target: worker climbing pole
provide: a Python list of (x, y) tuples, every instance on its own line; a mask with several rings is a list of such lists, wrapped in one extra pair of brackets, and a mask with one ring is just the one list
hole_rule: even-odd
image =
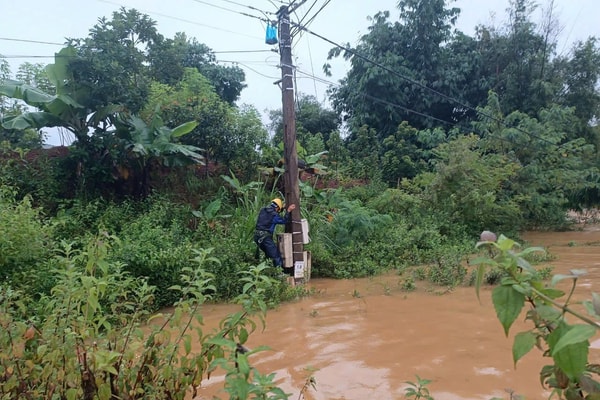
[(280, 62), (282, 74), (281, 79), (284, 138), (284, 158), (285, 166), (284, 181), (285, 199), (288, 204), (296, 204), (296, 208), (292, 212), (292, 219), (286, 226), (285, 233), (292, 233), (292, 251), (295, 283), (303, 282), (305, 269), (306, 257), (303, 248), (303, 237), (300, 208), (298, 165), (298, 159), (296, 145), (296, 133), (294, 93), (294, 68), (292, 58), (292, 38), (290, 27), (290, 14), (307, 0), (303, 0), (294, 5), (295, 1), (281, 7), (278, 12)]

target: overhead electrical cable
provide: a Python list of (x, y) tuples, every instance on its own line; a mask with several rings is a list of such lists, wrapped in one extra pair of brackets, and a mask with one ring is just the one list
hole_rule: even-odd
[(247, 8), (252, 10), (260, 12), (268, 18), (267, 14), (271, 14), (273, 15), (276, 13), (272, 12), (264, 11), (258, 8), (248, 5), (240, 3), (235, 1), (229, 0), (220, 0), (231, 4), (232, 4)]
[(65, 57), (63, 58), (70, 57), (76, 57), (74, 56), (69, 56), (59, 55), (57, 54), (52, 56), (48, 55), (0, 55), (0, 59), (2, 58), (9, 59), (13, 59), (32, 58), (46, 58)]
[(314, 0), (314, 2), (312, 4), (301, 19), (298, 22), (299, 25), (303, 25), (302, 24), (304, 20), (308, 15), (314, 6), (317, 4), (318, 0)]
[[(488, 114), (469, 105), (462, 101), (445, 94), (398, 72), (376, 61), (374, 61), (367, 57), (348, 47), (339, 44), (334, 41), (314, 32), (303, 26), (291, 22), (291, 24), (308, 33), (319, 38), (348, 53), (371, 64), (380, 68), (414, 85), (429, 91), (444, 99), (454, 103), (462, 107), (463, 108), (474, 112), (489, 119), (508, 127), (504, 121), (492, 115)], [(511, 127), (533, 138), (555, 145), (556, 143), (533, 134), (519, 127)]]
[[(358, 95), (373, 101), (406, 111), (405, 112), (421, 116), (430, 120), (439, 122), (458, 129), (463, 133), (474, 133), (482, 137), (487, 135), (471, 127), (468, 130), (469, 132), (462, 126), (458, 123), (444, 120), (406, 107), (399, 104), (388, 101), (368, 94), (364, 92), (359, 92)], [(297, 69), (297, 73), (304, 75), (308, 78), (320, 83), (338, 87), (342, 85), (313, 75), (307, 72)], [(494, 138), (506, 143), (515, 144), (515, 142), (509, 139), (495, 135)], [(528, 145), (523, 146), (532, 150), (532, 147)]]
[[(76, 57), (77, 56), (64, 55), (58, 54), (53, 55), (0, 55), (0, 58), (49, 58), (62, 57), (66, 58), (71, 57)], [(225, 51), (212, 51), (213, 54), (234, 54), (255, 53), (263, 53), (267, 52), (272, 53), (272, 50), (227, 50)]]
[(269, 19), (250, 14), (243, 12), (235, 10), (220, 6), (200, 0), (192, 0), (192, 1), (212, 7), (226, 11), (234, 13), (253, 18), (260, 20), (260, 21), (269, 22)]
[[(443, 120), (439, 118), (423, 113), (389, 101), (382, 99), (376, 97), (363, 92), (359, 92), (360, 96), (367, 98), (371, 100), (397, 108), (401, 109), (409, 113), (415, 114), (423, 117), (443, 123), (448, 125), (457, 126), (457, 124), (453, 122)], [(310, 78), (321, 83), (327, 84), (331, 86), (342, 86), (338, 83), (332, 82), (322, 78), (314, 76), (313, 74), (297, 69), (297, 72)]]
[[(330, 4), (332, 0), (326, 0), (325, 2), (320, 8), (306, 23), (302, 24), (302, 21), (299, 22), (298, 25), (303, 26), (307, 28), (315, 19), (324, 9), (326, 7)], [(294, 37), (301, 30), (297, 28), (290, 34)], [(304, 15), (306, 16), (305, 17), (309, 14), (308, 13)], [(302, 34), (302, 32), (300, 32), (300, 37)]]
[(54, 45), (63, 46), (66, 44), (64, 43), (52, 42), (33, 40), (26, 39), (12, 38), (0, 37), (0, 40), (8, 41), (12, 41), (30, 43), (41, 44)]
[[(323, 10), (332, 0), (326, 0), (324, 4), (317, 11), (304, 25), (302, 23), (309, 14), (312, 9), (317, 3), (318, 0), (315, 0), (304, 15), (300, 20), (297, 25), (307, 27)], [(312, 57), (312, 54), (309, 41), (307, 39), (307, 46), (311, 65), (311, 69), (314, 75), (314, 65)], [(301, 30), (297, 29), (293, 32), (291, 34), (292, 38)], [(293, 47), (294, 49), (299, 42), (299, 40), (296, 40)], [(315, 95), (317, 95), (317, 90), (315, 85)], [(302, 32), (300, 32), (300, 36), (302, 36)], [(297, 38), (300, 39), (300, 37)]]
[(260, 72), (253, 68), (246, 65), (246, 62), (243, 63), (238, 61), (220, 60), (216, 60), (219, 62), (235, 64), (238, 64), (257, 74), (269, 79), (270, 79), (276, 80), (280, 78), (276, 77), (270, 76)]
[[(153, 15), (157, 15), (166, 18), (176, 20), (182, 22), (188, 23), (194, 25), (229, 33), (250, 38), (254, 39), (263, 40), (263, 38), (246, 34), (245, 33), (237, 32), (222, 28), (193, 21), (186, 19), (173, 16), (158, 12), (142, 9), (137, 9), (137, 10), (147, 14)], [(97, 1), (118, 6), (126, 7), (122, 4), (107, 0), (97, 0)]]
[[(311, 69), (313, 75), (313, 77), (315, 73), (314, 68), (314, 64), (312, 56), (312, 53), (309, 41), (307, 39), (307, 45), (310, 63)], [(315, 97), (316, 95), (318, 98), (316, 83), (314, 86), (315, 93)]]
[(237, 53), (259, 53), (270, 52), (268, 53), (275, 52), (272, 50), (232, 50), (228, 51), (214, 51), (211, 53), (218, 54)]

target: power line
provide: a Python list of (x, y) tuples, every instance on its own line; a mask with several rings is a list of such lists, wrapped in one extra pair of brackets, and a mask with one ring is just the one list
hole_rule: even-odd
[[(423, 113), (389, 101), (382, 99), (376, 97), (363, 92), (359, 92), (359, 95), (377, 102), (401, 109), (408, 113), (412, 113), (423, 117), (443, 123), (448, 125), (457, 126), (457, 123), (446, 121), (436, 117)], [(302, 74), (316, 81), (333, 86), (341, 86), (340, 84), (333, 82), (327, 80), (319, 77), (317, 77), (312, 74), (303, 71), (299, 69), (296, 69), (297, 72)]]
[[(0, 59), (4, 58), (7, 59), (12, 59), (31, 58), (54, 58), (55, 56), (31, 55), (0, 55)], [(59, 57), (74, 57), (72, 56), (65, 56), (55, 55)]]
[[(42, 58), (49, 58), (62, 57), (71, 58), (76, 56), (54, 54), (56, 55), (0, 55), (0, 58)], [(270, 53), (275, 51), (273, 50), (225, 50), (223, 51), (213, 51), (210, 53), (217, 54), (232, 54), (253, 53), (263, 53), (268, 52)]]
[(30, 43), (53, 45), (65, 46), (65, 43), (50, 42), (44, 41), (32, 40), (24, 39), (12, 38), (0, 37), (0, 40), (9, 41), (23, 42)]
[(273, 50), (232, 50), (230, 51), (214, 51), (211, 53), (218, 54), (237, 53), (260, 53), (267, 52), (271, 53), (272, 52), (276, 52)]
[(282, 5), (286, 5), (289, 4), (284, 1), (280, 0), (266, 0), (273, 5), (277, 8), (277, 7), (274, 3), (276, 2)]
[(301, 19), (299, 20), (298, 24), (301, 25), (306, 17), (307, 17), (310, 12), (315, 5), (317, 4), (318, 0), (314, 0), (314, 2), (312, 4)]
[(260, 65), (265, 65), (271, 67), (276, 67), (276, 65), (274, 65), (270, 64), (265, 61), (251, 60), (226, 60), (219, 59), (215, 60), (218, 62), (237, 63), (244, 63)]
[[(313, 7), (317, 4), (318, 0), (315, 0), (304, 15), (299, 21), (298, 25), (307, 27), (317, 16), (332, 0), (327, 0), (313, 16), (303, 25), (301, 24), (304, 20), (310, 13)], [(312, 52), (311, 50), (309, 41), (307, 39), (307, 46), (311, 65), (311, 69), (314, 76), (314, 64), (312, 56)], [(296, 31), (291, 33), (292, 38), (298, 33), (299, 29), (296, 29)], [(299, 40), (294, 42), (294, 48), (299, 42)], [(315, 95), (317, 95), (317, 90), (315, 84)], [(297, 38), (300, 39), (300, 37)], [(301, 36), (302, 32), (300, 35)]]
[(252, 10), (260, 12), (264, 15), (267, 16), (266, 14), (274, 14), (276, 13), (264, 11), (255, 7), (248, 5), (240, 3), (230, 0), (220, 0), (231, 4), (232, 4), (247, 8)]
[[(293, 0), (289, 3), (288, 8), (291, 9), (293, 7), (297, 0)], [(302, 3), (300, 5), (296, 6), (296, 8), (305, 2), (303, 0)]]
[(195, 1), (195, 2), (226, 11), (231, 12), (245, 16), (254, 18), (264, 22), (269, 22), (269, 18), (264, 18), (235, 10), (230, 9), (225, 7), (223, 7), (210, 3), (200, 0), (192, 0)]
[[(464, 128), (459, 123), (447, 121), (406, 107), (368, 94), (364, 92), (359, 92), (358, 94), (363, 97), (395, 108), (398, 108), (406, 112), (421, 116), (425, 118), (445, 124), (455, 128), (458, 128), (461, 132), (466, 133)], [(321, 83), (337, 87), (341, 86), (340, 84), (315, 76), (299, 69), (295, 71), (309, 78)], [(515, 141), (508, 139), (495, 134), (494, 138), (503, 142), (509, 143), (514, 145)], [(472, 126), (470, 126), (468, 130), (479, 135), (482, 138), (487, 135), (479, 131)], [(544, 140), (549, 143), (554, 145), (556, 144), (523, 131), (525, 133), (532, 137), (536, 138), (540, 140)], [(524, 147), (530, 149), (534, 149), (525, 143)], [(509, 128), (518, 129), (518, 127), (507, 127)]]
[[(314, 69), (314, 65), (312, 55), (312, 53), (309, 41), (307, 39), (307, 45), (310, 63), (311, 69), (313, 75), (313, 77), (315, 73)], [(317, 97), (317, 91), (316, 84), (314, 86), (315, 94)]]
[[(303, 26), (290, 22), (291, 24), (297, 26), (299, 30), (303, 30), (314, 36), (315, 36), (352, 55), (384, 70), (412, 84), (429, 91), (444, 99), (459, 105), (463, 108), (490, 119), (507, 127), (504, 121), (492, 115), (490, 115), (469, 105), (462, 101), (445, 94), (413, 79), (401, 74), (398, 72), (378, 62), (374, 61), (350, 48), (339, 44), (330, 39), (316, 33)], [(531, 137), (554, 145), (554, 143), (546, 139), (533, 134), (518, 127), (511, 127), (514, 129), (526, 134)]]
[(280, 77), (275, 77), (264, 74), (249, 66), (248, 66), (245, 61), (244, 63), (238, 61), (220, 60), (216, 60), (219, 62), (235, 64), (238, 64), (244, 67), (257, 74), (269, 79), (278, 80), (279, 78)]
[[(331, 0), (326, 0), (326, 1), (314, 15), (303, 25), (301, 20), (298, 25), (305, 26), (303, 27), (308, 27), (314, 20), (324, 9), (326, 7), (330, 4)], [(292, 34), (292, 36), (294, 36), (301, 30), (297, 28)], [(310, 11), (310, 8), (309, 10), (302, 19), (302, 20), (307, 16)], [(316, 2), (316, 0), (314, 4), (313, 2), (313, 6)]]
[[(208, 28), (237, 35), (260, 40), (264, 40), (264, 38), (250, 35), (225, 29), (220, 27), (213, 26), (186, 19), (173, 16), (157, 12), (141, 9), (137, 9), (137, 10), (147, 14), (156, 15), (166, 18), (175, 20), (191, 24)], [(119, 3), (114, 2), (107, 0), (97, 0), (97, 1), (118, 6), (125, 7), (125, 6)]]

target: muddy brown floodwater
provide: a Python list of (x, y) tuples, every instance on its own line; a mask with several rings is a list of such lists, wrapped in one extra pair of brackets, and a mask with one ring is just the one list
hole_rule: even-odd
[[(252, 334), (247, 347), (268, 345), (272, 350), (251, 356), (251, 363), (263, 373), (276, 372), (276, 383), (297, 400), (308, 375), (306, 368), (313, 368), (317, 391), (310, 389), (304, 398), (316, 400), (357, 399), (382, 400), (403, 398), (406, 381), (416, 381), (416, 375), (433, 381), (427, 386), (436, 400), (488, 400), (495, 396), (509, 400), (508, 390), (530, 399), (546, 399), (550, 393), (540, 386), (539, 371), (548, 362), (536, 348), (522, 359), (514, 369), (512, 359), (512, 342), (515, 334), (529, 328), (523, 317), (518, 319), (506, 338), (495, 314), (491, 299), (491, 287), (483, 287), (479, 304), (473, 287), (461, 287), (444, 294), (422, 282), (417, 282), (417, 291), (407, 293), (400, 289), (400, 278), (394, 274), (370, 279), (342, 280), (326, 280), (314, 279), (308, 284), (319, 293), (293, 303), (284, 304), (268, 313), (266, 330)], [(554, 267), (553, 273), (567, 273), (571, 268), (586, 269), (590, 272), (580, 283), (576, 292), (578, 299), (591, 298), (591, 291), (600, 291), (600, 227), (594, 226), (581, 231), (552, 233), (527, 233), (523, 235), (528, 245), (543, 246), (557, 258), (545, 264)], [(198, 399), (210, 399), (213, 395), (228, 398), (222, 390), (223, 376), (214, 375), (203, 383)], [(238, 309), (230, 305), (206, 306), (204, 311), (205, 325), (216, 326), (221, 318)], [(590, 360), (600, 360), (600, 341), (596, 337), (591, 346)]]

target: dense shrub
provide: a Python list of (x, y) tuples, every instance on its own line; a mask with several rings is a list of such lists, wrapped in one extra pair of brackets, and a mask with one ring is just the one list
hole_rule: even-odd
[(27, 196), (21, 200), (17, 200), (15, 191), (9, 187), (3, 185), (0, 189), (0, 280), (12, 280), (19, 274), (34, 273), (36, 266), (48, 256), (52, 247), (52, 233), (51, 226), (44, 221), (43, 216), (40, 210), (32, 206), (31, 198)]
[(71, 183), (72, 177), (64, 162), (69, 150), (65, 147), (54, 147), (49, 149), (36, 149), (25, 152), (5, 151), (0, 151), (0, 183), (11, 185), (17, 192), (17, 198), (22, 198), (28, 194), (31, 198), (32, 202), (35, 206), (43, 208), (46, 212), (53, 213), (65, 199), (71, 198), (74, 193)]
[[(181, 284), (180, 277), (182, 268), (189, 266), (194, 256), (193, 249), (196, 245), (191, 242), (191, 232), (186, 225), (191, 213), (186, 207), (176, 206), (162, 199), (155, 199), (147, 201), (148, 209), (135, 213), (134, 219), (121, 226), (119, 234), (120, 242), (114, 249), (110, 259), (124, 264), (124, 270), (130, 273), (135, 277), (143, 277), (147, 279), (149, 284), (156, 287), (156, 306), (170, 306), (177, 300), (176, 293), (167, 289), (174, 285)], [(110, 216), (112, 213), (104, 213), (103, 216)], [(119, 216), (122, 213), (113, 213)]]
[(237, 277), (244, 285), (243, 293), (236, 298), (244, 309), (223, 319), (217, 331), (204, 333), (200, 306), (210, 298), (212, 276), (203, 269), (206, 263), (219, 263), (207, 250), (196, 251), (193, 267), (182, 269), (182, 285), (174, 288), (179, 298), (173, 309), (160, 315), (151, 315), (148, 311), (152, 306), (154, 288), (122, 271), (120, 265), (109, 261), (107, 257), (115, 238), (108, 235), (98, 235), (85, 245), (83, 252), (66, 247), (62, 254), (55, 258), (57, 281), (50, 296), (44, 296), (40, 303), (46, 306), (41, 314), (30, 314), (31, 305), (22, 293), (0, 285), (0, 399), (159, 399), (180, 400), (197, 396), (197, 389), (208, 374), (218, 368), (225, 370), (224, 389), (231, 393), (254, 393), (258, 398), (285, 399), (289, 397), (273, 383), (274, 374), (264, 375), (250, 366), (248, 356), (264, 349), (248, 350), (243, 346), (258, 326), (256, 319), (264, 323), (266, 310), (265, 295), (276, 282), (263, 274), (264, 267), (254, 267)]

